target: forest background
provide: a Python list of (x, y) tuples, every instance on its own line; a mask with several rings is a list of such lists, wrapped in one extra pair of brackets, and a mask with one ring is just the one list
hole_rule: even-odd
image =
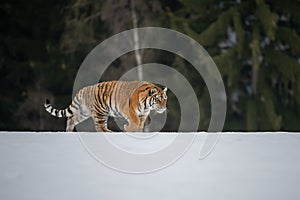
[[(227, 95), (227, 113), (224, 131), (300, 131), (300, 125), (300, 15), (300, 2), (296, 0), (279, 1), (275, 0), (200, 0), (104, 0), (100, 1), (84, 0), (52, 1), (30, 0), (2, 0), (0, 6), (0, 130), (8, 130), (61, 131), (65, 129), (65, 120), (55, 118), (46, 113), (43, 107), (44, 99), (49, 98), (55, 107), (64, 108), (71, 102), (72, 89), (77, 71), (87, 54), (97, 45), (114, 34), (136, 27), (147, 27), (151, 26), (168, 28), (184, 33), (201, 44), (213, 59), (222, 75)], [(178, 56), (165, 51), (153, 50), (142, 50), (142, 63), (156, 62), (171, 66), (185, 76), (197, 94), (201, 115), (199, 130), (207, 130), (210, 120), (210, 97), (204, 81), (188, 62)], [(119, 58), (112, 63), (100, 81), (117, 79), (137, 64), (133, 51)], [(180, 120), (180, 109), (176, 98), (170, 91), (168, 105), (168, 119), (163, 131), (176, 131)], [(111, 127), (115, 123), (110, 119)], [(134, 22), (133, 13), (137, 17)]]

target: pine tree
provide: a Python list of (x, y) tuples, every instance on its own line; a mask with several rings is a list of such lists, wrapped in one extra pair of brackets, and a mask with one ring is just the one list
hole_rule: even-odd
[[(296, 130), (300, 127), (295, 120), (299, 118), (300, 94), (299, 90), (300, 74), (299, 56), (300, 34), (299, 12), (300, 6), (299, 1), (278, 1), (274, 0), (266, 1), (262, 0), (250, 1), (212, 1), (180, 0), (176, 9), (166, 7), (171, 27), (185, 33), (195, 39), (210, 53), (220, 70), (226, 87), (228, 103), (227, 120), (225, 126), (226, 130)], [(207, 98), (207, 94), (199, 94), (200, 102), (208, 102), (203, 98)]]

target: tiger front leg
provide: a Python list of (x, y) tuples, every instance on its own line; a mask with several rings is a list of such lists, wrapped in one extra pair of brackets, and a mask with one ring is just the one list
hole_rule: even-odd
[(140, 119), (140, 125), (139, 125), (142, 131), (144, 130), (144, 126), (147, 119), (148, 115), (143, 115), (139, 117)]
[(141, 132), (143, 131), (143, 127), (140, 126), (140, 119), (136, 112), (133, 111), (135, 110), (130, 110), (129, 113), (128, 118), (127, 116), (128, 125), (124, 125), (124, 128), (126, 132)]
[(128, 125), (124, 125), (124, 128), (126, 132), (143, 132), (143, 128), (138, 125), (131, 122), (130, 121)]

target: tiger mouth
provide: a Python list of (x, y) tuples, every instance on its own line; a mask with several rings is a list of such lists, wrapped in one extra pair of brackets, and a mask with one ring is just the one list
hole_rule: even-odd
[(157, 112), (161, 114), (161, 113), (165, 112), (166, 109), (165, 108), (163, 109), (157, 109), (156, 112)]

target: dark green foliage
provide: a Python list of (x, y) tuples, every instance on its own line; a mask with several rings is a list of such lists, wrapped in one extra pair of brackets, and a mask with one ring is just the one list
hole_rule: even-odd
[[(299, 105), (300, 92), (299, 88), (300, 72), (299, 57), (300, 59), (299, 14), (300, 4), (296, 1), (266, 1), (262, 0), (237, 2), (231, 1), (187, 1), (181, 0), (182, 7), (173, 10), (168, 7), (168, 18), (172, 28), (185, 33), (198, 41), (213, 57), (222, 75), (226, 87), (228, 107), (225, 130), (296, 130), (296, 122), (290, 118), (300, 118)], [(200, 95), (200, 102), (207, 102), (205, 95)], [(208, 103), (200, 108), (208, 107)], [(229, 40), (235, 37), (234, 41)], [(197, 87), (205, 87), (201, 85)]]
[[(0, 63), (0, 87), (1, 91), (0, 96), (0, 130), (16, 129), (29, 130), (33, 124), (38, 124), (39, 122), (35, 120), (31, 120), (31, 124), (23, 125), (22, 121), (26, 120), (19, 117), (33, 115), (31, 114), (22, 113), (22, 104), (29, 98), (34, 98), (29, 95), (33, 91), (39, 91), (39, 95), (51, 87), (46, 86), (46, 79), (51, 77), (51, 69), (56, 74), (52, 76), (52, 81), (65, 75), (58, 72), (59, 68), (58, 62), (61, 58), (57, 44), (63, 29), (63, 24), (59, 20), (62, 15), (62, 9), (65, 4), (60, 1), (41, 1), (37, 0), (25, 1), (9, 1), (3, 0), (0, 5), (0, 50), (1, 54)], [(41, 104), (29, 104), (31, 110), (39, 111), (42, 107), (42, 101)], [(35, 112), (38, 118), (40, 117), (39, 112)], [(58, 90), (51, 90), (55, 93)], [(61, 80), (60, 85), (63, 85)]]

